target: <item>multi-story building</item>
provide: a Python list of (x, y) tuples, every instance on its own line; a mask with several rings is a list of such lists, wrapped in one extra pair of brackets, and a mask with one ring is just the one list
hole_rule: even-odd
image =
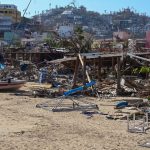
[(145, 25), (145, 31), (150, 31), (150, 23), (149, 23)]
[(6, 31), (7, 32), (11, 32), (12, 28), (13, 23), (14, 24), (17, 24), (21, 22), (21, 13), (22, 12), (18, 11), (17, 6), (9, 4), (0, 4), (0, 38), (3, 38)]
[(10, 31), (11, 29), (12, 19), (10, 17), (6, 17), (0, 16), (0, 31)]
[(57, 30), (58, 33), (60, 37), (64, 37), (67, 38), (72, 36), (74, 32), (74, 28), (71, 24), (70, 26), (68, 25), (61, 25), (63, 26), (59, 26)]
[(6, 17), (10, 17), (12, 19), (13, 23), (19, 23), (21, 20), (21, 13), (22, 12), (18, 11), (17, 6), (9, 4), (0, 4), (0, 16)]

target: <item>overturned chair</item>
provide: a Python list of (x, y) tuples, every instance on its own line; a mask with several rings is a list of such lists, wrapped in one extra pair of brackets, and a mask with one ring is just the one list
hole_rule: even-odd
[(149, 129), (149, 118), (148, 113), (145, 113), (143, 117), (139, 119), (136, 119), (136, 115), (134, 112), (133, 117), (131, 120), (129, 116), (127, 116), (127, 128), (128, 132), (135, 133), (146, 133), (146, 130)]
[[(49, 102), (42, 104), (38, 104), (37, 107), (46, 109), (50, 109), (47, 107), (51, 107), (51, 109), (53, 112), (70, 111), (76, 111), (89, 110), (94, 109), (99, 110), (98, 105), (94, 104), (90, 102), (86, 99), (85, 99), (77, 93), (81, 93), (85, 91), (84, 90), (88, 88), (93, 87), (93, 85), (97, 82), (93, 81), (90, 81), (92, 82), (87, 83), (83, 86), (78, 87), (67, 91), (63, 93), (64, 94), (60, 97), (59, 97), (55, 100), (55, 104), (49, 106)], [(69, 102), (72, 101), (72, 103)], [(76, 94), (78, 95), (75, 95)]]
[[(74, 96), (76, 97), (70, 96), (76, 93), (81, 92), (86, 88), (86, 89), (93, 86), (96, 82), (94, 81), (92, 81), (88, 83), (87, 82), (85, 86), (81, 86), (77, 88), (69, 90), (69, 91), (64, 92), (63, 96), (62, 96), (58, 102), (55, 107), (53, 107), (52, 111), (56, 112), (57, 111), (61, 111), (65, 110), (63, 111), (67, 110), (65, 111), (69, 110), (67, 111), (76, 110), (91, 109), (98, 109), (98, 106), (95, 104), (90, 103), (86, 101), (81, 101), (80, 99), (80, 101), (78, 99), (79, 97)], [(67, 98), (68, 98), (73, 102), (71, 107), (65, 108), (62, 107), (62, 102)], [(79, 103), (79, 101), (80, 103), (82, 102), (84, 104), (80, 105)]]

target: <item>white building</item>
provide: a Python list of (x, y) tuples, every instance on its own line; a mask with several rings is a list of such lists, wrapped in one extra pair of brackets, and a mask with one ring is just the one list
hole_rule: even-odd
[(16, 5), (8, 4), (0, 4), (0, 8), (7, 9), (16, 9), (17, 11), (17, 6)]
[(27, 43), (35, 43), (36, 39), (35, 38), (25, 39), (27, 38), (22, 38), (21, 41), (21, 45), (25, 46)]
[(14, 23), (19, 23), (21, 20), (21, 12), (17, 10), (17, 6), (9, 4), (0, 4), (0, 33), (4, 33), (6, 31), (10, 31), (11, 29), (11, 25)]
[(57, 31), (60, 37), (64, 37), (67, 38), (72, 36), (74, 32), (74, 30), (73, 26), (67, 26), (63, 25), (65, 26), (59, 26), (59, 29), (58, 27)]
[(66, 10), (61, 14), (64, 15), (72, 15), (74, 13), (70, 10)]
[(36, 32), (34, 32), (34, 34), (33, 32), (31, 36), (35, 39), (35, 41), (39, 42), (43, 42), (48, 36), (48, 33), (44, 32), (41, 34), (40, 34)]
[(90, 28), (87, 26), (82, 26), (83, 31), (84, 30), (88, 30)]
[(21, 12), (17, 10), (17, 6), (16, 5), (6, 4), (0, 4), (0, 16), (9, 17), (11, 17), (14, 24), (15, 23), (19, 23), (21, 20)]
[(11, 17), (1, 16), (0, 17), (0, 31), (10, 31), (11, 29), (12, 22), (12, 18)]

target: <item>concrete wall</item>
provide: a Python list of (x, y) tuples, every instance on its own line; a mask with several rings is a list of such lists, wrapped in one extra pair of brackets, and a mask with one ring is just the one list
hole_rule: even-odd
[(113, 38), (115, 41), (116, 37), (118, 37), (122, 40), (128, 40), (130, 36), (127, 32), (114, 32), (113, 34)]

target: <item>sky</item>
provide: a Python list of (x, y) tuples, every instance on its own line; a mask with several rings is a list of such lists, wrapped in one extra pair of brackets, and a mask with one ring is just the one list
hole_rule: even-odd
[[(109, 12), (118, 11), (124, 8), (130, 7), (132, 10), (136, 10), (136, 12), (141, 13), (145, 13), (150, 16), (150, 9), (149, 4), (150, 6), (150, 0), (76, 0), (76, 5), (77, 7), (81, 5), (85, 6), (88, 9), (86, 10), (96, 11), (100, 13)], [(34, 15), (39, 12), (40, 14), (43, 10), (47, 10), (51, 8), (55, 8), (57, 4), (57, 6), (65, 6), (71, 3), (74, 0), (32, 0), (27, 12), (26, 17), (30, 17), (30, 16)], [(3, 4), (14, 4), (18, 6), (18, 8), (22, 13), (23, 15), (23, 10), (26, 8), (30, 0), (0, 0), (0, 3)]]

